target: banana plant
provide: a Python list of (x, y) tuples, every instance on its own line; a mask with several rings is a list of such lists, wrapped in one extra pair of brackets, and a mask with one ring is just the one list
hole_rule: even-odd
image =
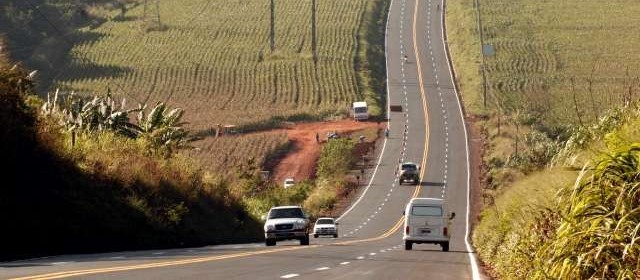
[(135, 138), (140, 130), (138, 126), (130, 122), (129, 115), (138, 111), (140, 108), (125, 110), (125, 99), (118, 105), (109, 91), (108, 93), (104, 96), (96, 96), (90, 100), (77, 97), (73, 92), (69, 94), (62, 104), (58, 105), (58, 99), (59, 91), (56, 91), (52, 101), (50, 95), (42, 107), (42, 111), (46, 116), (55, 115), (59, 116), (63, 125), (70, 131), (82, 130), (89, 131), (105, 131), (109, 130), (131, 138)]
[(148, 114), (145, 113), (146, 105), (139, 105), (138, 112), (137, 125), (139, 129), (139, 136), (144, 138), (151, 142), (154, 147), (165, 147), (169, 149), (189, 147), (188, 142), (194, 140), (183, 127), (186, 123), (182, 121), (184, 110), (180, 108), (169, 109), (163, 102), (158, 102), (151, 110)]

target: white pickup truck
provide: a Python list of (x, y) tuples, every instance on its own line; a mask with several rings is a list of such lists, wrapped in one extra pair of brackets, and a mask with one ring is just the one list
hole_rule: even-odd
[(310, 224), (308, 218), (304, 213), (300, 206), (282, 206), (271, 208), (267, 215), (265, 217), (264, 234), (265, 232), (265, 246), (275, 246), (277, 241), (296, 239), (300, 241), (300, 245), (309, 245), (309, 230)]

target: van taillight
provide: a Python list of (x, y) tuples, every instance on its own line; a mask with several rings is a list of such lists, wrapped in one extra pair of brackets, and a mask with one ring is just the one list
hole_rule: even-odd
[(406, 226), (405, 233), (408, 234), (410, 233), (410, 227), (408, 226)]
[(444, 227), (443, 230), (443, 235), (447, 236), (448, 235), (448, 231), (447, 227)]

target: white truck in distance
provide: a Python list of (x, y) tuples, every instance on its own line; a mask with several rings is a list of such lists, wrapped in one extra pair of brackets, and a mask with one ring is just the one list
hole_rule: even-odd
[(449, 246), (451, 226), (450, 222), (455, 216), (455, 212), (450, 215), (446, 214), (444, 202), (442, 199), (434, 198), (413, 198), (406, 206), (404, 213), (405, 217), (405, 229), (403, 237), (405, 244), (405, 250), (411, 250), (413, 245), (424, 243), (439, 244), (444, 252), (449, 251)]
[(363, 120), (367, 120), (369, 117), (368, 111), (368, 107), (366, 102), (355, 102), (354, 101), (352, 111), (353, 109), (353, 114), (354, 120), (358, 121)]
[(334, 222), (336, 221), (332, 218), (328, 217), (322, 217), (317, 219), (315, 223), (313, 232), (314, 238), (318, 238), (320, 236), (327, 235), (332, 236), (335, 238), (339, 237), (338, 236), (338, 232), (337, 225), (340, 223)]

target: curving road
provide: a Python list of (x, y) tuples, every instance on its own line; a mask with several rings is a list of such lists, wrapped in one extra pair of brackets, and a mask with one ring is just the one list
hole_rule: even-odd
[[(388, 87), (388, 105), (402, 105), (403, 112), (389, 112), (390, 137), (383, 144), (383, 150), (368, 186), (357, 201), (340, 218), (340, 238), (312, 238), (310, 246), (298, 246), (296, 242), (279, 242), (277, 247), (265, 247), (261, 244), (226, 245), (187, 249), (125, 252), (103, 254), (63, 256), (0, 264), (0, 278), (29, 279), (90, 278), (146, 279), (371, 279), (480, 279), (475, 259), (466, 240), (468, 229), (469, 182), (467, 138), (462, 113), (450, 70), (443, 39), (443, 0), (392, 0), (388, 18), (386, 39)], [(452, 229), (451, 251), (445, 253), (436, 245), (417, 244), (412, 251), (405, 251), (402, 242), (402, 211), (409, 198), (418, 197), (445, 197), (449, 210), (457, 213)], [(403, 161), (412, 161), (422, 164), (422, 183), (417, 186), (399, 185), (395, 173), (398, 163)]]

